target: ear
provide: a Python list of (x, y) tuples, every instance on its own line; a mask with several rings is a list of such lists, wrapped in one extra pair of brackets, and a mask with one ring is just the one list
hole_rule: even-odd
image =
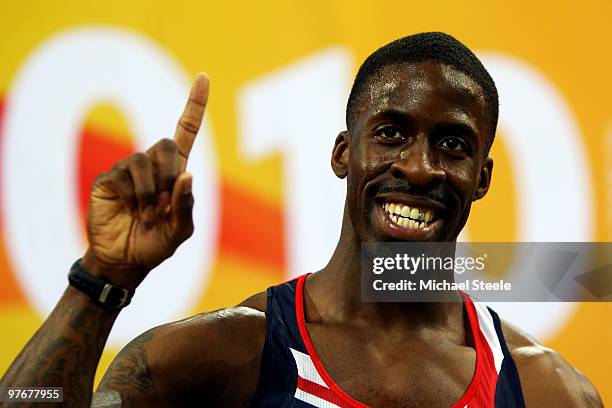
[(331, 159), (331, 165), (333, 170), (337, 177), (342, 179), (346, 177), (348, 173), (349, 144), (350, 140), (350, 133), (347, 131), (343, 131), (336, 137), (333, 149)]
[(484, 160), (480, 173), (479, 178), (479, 184), (474, 194), (473, 201), (478, 200), (482, 198), (486, 195), (488, 191), (490, 186), (493, 168), (493, 159), (487, 156)]

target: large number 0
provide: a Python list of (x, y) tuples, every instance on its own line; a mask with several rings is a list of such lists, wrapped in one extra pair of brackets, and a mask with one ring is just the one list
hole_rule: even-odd
[[(4, 227), (13, 267), (24, 291), (35, 307), (45, 315), (51, 310), (66, 284), (67, 267), (84, 251), (83, 236), (77, 208), (76, 165), (77, 139), (84, 116), (93, 105), (101, 101), (112, 103), (123, 111), (130, 122), (138, 149), (144, 150), (162, 137), (170, 137), (188, 94), (189, 82), (187, 75), (165, 52), (141, 37), (129, 32), (106, 29), (73, 31), (54, 37), (37, 49), (20, 70), (9, 94), (2, 156)], [(156, 277), (145, 280), (134, 301), (135, 305), (122, 312), (110, 338), (110, 342), (123, 343), (146, 329), (188, 313), (202, 292), (214, 252), (218, 215), (217, 168), (207, 132), (203, 130), (191, 154), (189, 166), (194, 175), (194, 194), (202, 199), (197, 200), (194, 215), (196, 225), (207, 227), (196, 229), (195, 235), (179, 249), (168, 268), (163, 264), (153, 273)]]

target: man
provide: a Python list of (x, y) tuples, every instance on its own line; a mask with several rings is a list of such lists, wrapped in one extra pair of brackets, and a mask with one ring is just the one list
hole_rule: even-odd
[[(500, 322), (495, 313), (465, 297), (463, 302), (431, 303), (362, 303), (360, 299), (360, 244), (367, 241), (455, 241), (467, 220), (472, 202), (487, 195), (494, 163), (488, 154), (496, 129), (498, 109), (497, 92), (492, 79), (474, 54), (452, 37), (441, 33), (424, 33), (400, 39), (374, 52), (359, 69), (347, 106), (347, 129), (337, 136), (330, 161), (337, 177), (348, 179), (341, 237), (331, 260), (321, 271), (258, 293), (236, 306), (151, 329), (128, 344), (112, 363), (93, 398), (93, 406), (198, 406), (441, 407), (602, 407), (602, 403), (590, 382), (550, 349), (546, 349), (514, 327)], [(193, 231), (191, 176), (184, 172), (187, 158), (202, 119), (208, 95), (208, 78), (198, 75), (173, 140), (163, 139), (145, 153), (139, 153), (117, 163), (113, 170), (98, 177), (92, 188), (87, 223), (90, 246), (81, 261), (72, 267), (70, 285), (49, 317), (22, 351), (2, 379), (2, 386), (63, 386), (67, 406), (89, 406), (96, 366), (114, 321), (121, 307), (152, 268), (168, 258)]]

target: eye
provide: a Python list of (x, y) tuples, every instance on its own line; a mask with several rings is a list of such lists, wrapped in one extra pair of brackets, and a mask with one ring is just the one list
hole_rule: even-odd
[(449, 151), (457, 153), (467, 153), (468, 149), (465, 142), (461, 138), (453, 136), (449, 136), (444, 138), (439, 142), (439, 146)]
[(391, 126), (385, 126), (380, 128), (379, 128), (374, 135), (375, 136), (390, 140), (401, 140), (405, 137), (401, 134), (398, 128)]

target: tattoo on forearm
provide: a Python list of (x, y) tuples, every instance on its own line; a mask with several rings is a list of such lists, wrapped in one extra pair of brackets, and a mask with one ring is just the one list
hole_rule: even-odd
[(63, 298), (45, 322), (19, 354), (0, 381), (1, 386), (58, 386), (64, 388), (64, 407), (79, 407), (88, 406), (92, 394), (93, 380), (98, 362), (108, 335), (117, 314), (78, 298), (74, 295)]

